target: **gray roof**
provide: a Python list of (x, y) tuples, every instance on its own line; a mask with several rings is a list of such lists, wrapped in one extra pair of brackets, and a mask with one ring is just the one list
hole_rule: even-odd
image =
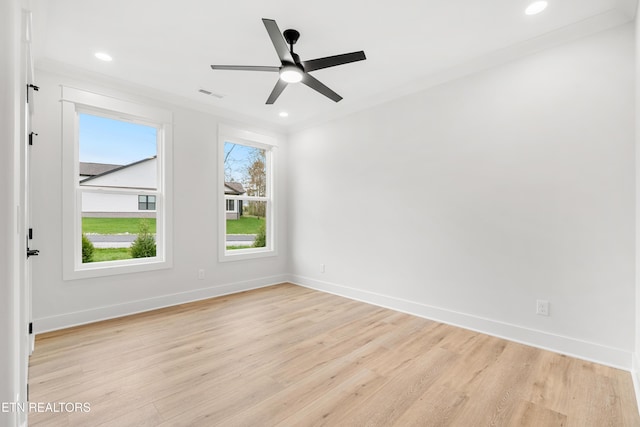
[(241, 183), (235, 182), (225, 182), (225, 186), (230, 190), (225, 189), (225, 194), (231, 194), (240, 195), (245, 193), (246, 192), (243, 187)]
[[(88, 177), (81, 182), (89, 181), (96, 177), (108, 174), (148, 160), (154, 159), (156, 156), (153, 157), (132, 163), (128, 165), (119, 165), (85, 162), (80, 162), (80, 176), (85, 176)], [(225, 182), (226, 189), (225, 190), (225, 194), (240, 195), (246, 192), (241, 183), (235, 182)]]
[(104, 173), (121, 167), (123, 165), (106, 164), (100, 163), (84, 162), (80, 162), (79, 165), (80, 176), (94, 176), (99, 175)]

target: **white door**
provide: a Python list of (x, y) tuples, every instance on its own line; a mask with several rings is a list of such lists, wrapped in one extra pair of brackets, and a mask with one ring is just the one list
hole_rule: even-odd
[(24, 161), (24, 211), (26, 228), (25, 233), (26, 253), (25, 257), (24, 290), (24, 311), (26, 319), (28, 332), (28, 356), (33, 352), (35, 344), (35, 336), (32, 330), (32, 268), (33, 258), (39, 254), (38, 250), (33, 248), (34, 231), (31, 226), (32, 222), (31, 183), (31, 155), (37, 135), (32, 128), (32, 120), (34, 112), (34, 102), (33, 97), (38, 87), (29, 82), (27, 90), (29, 101), (25, 103), (25, 140), (28, 142), (25, 146)]
[[(22, 31), (23, 36), (21, 53), (22, 69), (22, 103), (23, 107), (21, 127), (22, 131), (21, 146), (19, 152), (21, 169), (20, 184), (21, 192), (20, 197), (21, 215), (20, 222), (21, 226), (20, 233), (24, 243), (20, 245), (24, 262), (21, 267), (20, 282), (21, 287), (20, 294), (21, 305), (20, 310), (21, 331), (20, 342), (20, 351), (22, 360), (20, 372), (21, 394), (28, 400), (28, 365), (29, 357), (34, 349), (35, 336), (32, 332), (32, 264), (37, 253), (32, 244), (31, 219), (31, 173), (30, 162), (33, 146), (29, 143), (34, 142), (33, 117), (35, 113), (34, 99), (37, 94), (37, 88), (33, 82), (34, 76), (31, 58), (30, 30), (31, 16), (29, 12), (23, 10)], [(21, 422), (25, 422), (27, 413), (23, 413)]]

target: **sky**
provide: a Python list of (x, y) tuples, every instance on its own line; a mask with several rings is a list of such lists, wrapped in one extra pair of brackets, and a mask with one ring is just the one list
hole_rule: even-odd
[(79, 161), (123, 165), (131, 163), (157, 155), (156, 128), (88, 114), (80, 114), (80, 125), (79, 136), (80, 140)]

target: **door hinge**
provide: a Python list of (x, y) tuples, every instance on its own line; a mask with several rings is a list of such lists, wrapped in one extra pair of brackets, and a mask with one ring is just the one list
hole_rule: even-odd
[(31, 84), (27, 84), (26, 101), (28, 104), (29, 100), (29, 89), (33, 89), (35, 91), (39, 91), (39, 87), (35, 85)]
[(31, 147), (33, 144), (33, 138), (34, 136), (38, 136), (38, 134), (34, 132), (30, 132), (28, 138), (28, 143)]
[(33, 324), (31, 321), (29, 324), (28, 330), (29, 328), (29, 334), (33, 334)]
[(38, 256), (39, 254), (39, 250), (35, 249), (31, 249), (27, 248), (27, 258), (31, 257), (32, 256)]
[(32, 256), (38, 256), (39, 254), (39, 250), (35, 249), (30, 249), (29, 244), (29, 240), (33, 239), (33, 229), (29, 227), (28, 232), (26, 237), (27, 255), (27, 259)]

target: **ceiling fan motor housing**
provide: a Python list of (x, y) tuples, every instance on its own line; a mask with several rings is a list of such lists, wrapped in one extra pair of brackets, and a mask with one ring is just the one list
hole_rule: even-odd
[(283, 34), (284, 38), (287, 43), (287, 44), (292, 45), (291, 46), (297, 42), (300, 36), (300, 34), (297, 30), (293, 29), (288, 29), (283, 32)]

